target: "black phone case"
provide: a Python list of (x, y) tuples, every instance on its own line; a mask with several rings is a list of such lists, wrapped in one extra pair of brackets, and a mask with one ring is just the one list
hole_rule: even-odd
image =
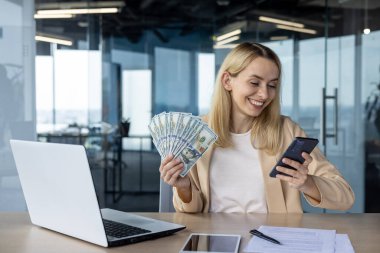
[(280, 166), (295, 170), (295, 168), (283, 163), (282, 160), (284, 158), (288, 158), (299, 162), (302, 163), (304, 162), (304, 158), (302, 156), (302, 152), (311, 153), (318, 143), (318, 139), (303, 137), (296, 137), (292, 143), (289, 146), (281, 158), (276, 164), (273, 168), (269, 175), (271, 176), (269, 177), (274, 177), (278, 174), (290, 176), (286, 174), (278, 171), (276, 169), (277, 166)]

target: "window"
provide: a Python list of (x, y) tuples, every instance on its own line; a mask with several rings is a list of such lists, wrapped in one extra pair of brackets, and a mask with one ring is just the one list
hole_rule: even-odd
[[(130, 136), (150, 136), (148, 125), (151, 119), (152, 97), (151, 85), (152, 75), (151, 70), (124, 70), (122, 76), (122, 117), (125, 119), (129, 119), (131, 123), (129, 133)], [(147, 138), (139, 140), (134, 138), (123, 138), (123, 145), (125, 149), (139, 149), (140, 141), (144, 148), (150, 149), (150, 138)]]
[(208, 113), (210, 107), (212, 95), (213, 94), (215, 78), (215, 58), (214, 54), (208, 53), (199, 53), (198, 56), (198, 107), (199, 115), (203, 115)]
[(36, 56), (36, 72), (37, 122), (39, 131), (47, 129), (53, 125), (66, 125), (71, 123), (75, 123), (83, 125), (101, 121), (101, 56), (101, 51), (71, 50), (56, 50), (52, 56)]

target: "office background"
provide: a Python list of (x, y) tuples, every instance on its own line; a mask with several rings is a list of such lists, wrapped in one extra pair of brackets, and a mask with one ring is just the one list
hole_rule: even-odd
[[(176, 111), (189, 112), (197, 115), (207, 113), (213, 88), (214, 77), (225, 55), (239, 42), (248, 41), (260, 42), (272, 48), (279, 55), (283, 65), (282, 113), (290, 116), (302, 126), (310, 136), (321, 139), (320, 147), (329, 159), (336, 165), (355, 191), (356, 201), (350, 212), (380, 212), (377, 194), (380, 189), (380, 98), (380, 2), (375, 0), (326, 0), (184, 1), (175, 0), (111, 1), (0, 0), (0, 210), (27, 210), (9, 145), (10, 138), (56, 142), (79, 143), (86, 146), (101, 206), (134, 211), (157, 211), (159, 204), (159, 157), (150, 140), (147, 126), (152, 116), (163, 111)], [(114, 13), (68, 15), (54, 18), (42, 11), (84, 9), (105, 8)], [(307, 212), (324, 212), (305, 206)], [(130, 129), (123, 129), (122, 122), (128, 125)], [(220, 37), (229, 34), (224, 40)]]

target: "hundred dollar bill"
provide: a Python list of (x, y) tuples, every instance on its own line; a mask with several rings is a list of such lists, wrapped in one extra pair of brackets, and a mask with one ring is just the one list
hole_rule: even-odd
[(202, 129), (203, 126), (202, 121), (196, 118), (192, 118), (192, 120), (185, 134), (182, 136), (181, 137), (178, 148), (177, 149), (175, 155), (176, 158), (184, 148), (191, 144), (193, 140), (196, 136)]
[[(148, 125), (148, 128), (152, 137), (153, 142), (156, 147), (158, 147), (157, 143), (158, 137), (158, 133), (154, 130), (154, 126), (152, 121), (151, 124)], [(159, 151), (160, 156), (162, 156), (161, 150), (157, 148), (158, 153)]]
[(169, 141), (170, 145), (169, 150), (169, 154), (172, 154), (173, 152), (174, 146), (176, 143), (177, 139), (177, 135), (178, 125), (180, 117), (180, 113), (178, 112), (170, 112), (169, 116), (170, 120), (170, 125), (169, 123), (170, 130)]
[(180, 175), (180, 176), (184, 177), (208, 148), (216, 141), (217, 135), (205, 124), (203, 124), (202, 130), (193, 138), (192, 142), (181, 151), (179, 157), (184, 164), (184, 168)]
[(165, 112), (162, 112), (164, 113), (159, 114), (157, 118), (160, 131), (161, 135), (161, 149), (164, 156), (168, 155), (167, 154), (166, 143), (166, 131), (165, 116)]
[(183, 139), (183, 136), (189, 131), (191, 122), (192, 122), (191, 114), (180, 113), (180, 118), (178, 122), (178, 130), (176, 142), (173, 146), (172, 153), (175, 158), (178, 154), (180, 150), (179, 149)]
[(157, 136), (158, 140), (157, 139), (157, 144), (156, 148), (160, 150), (160, 153), (162, 157), (164, 154), (163, 144), (164, 136), (162, 127), (160, 127), (159, 118), (159, 117), (157, 114), (154, 118), (153, 116), (152, 122), (155, 130), (157, 132)]
[(153, 141), (154, 144), (156, 148), (160, 155), (161, 157), (162, 153), (160, 147), (160, 140), (161, 134), (157, 124), (156, 123), (156, 118), (159, 116), (155, 115), (151, 120), (148, 126), (148, 128), (152, 137)]

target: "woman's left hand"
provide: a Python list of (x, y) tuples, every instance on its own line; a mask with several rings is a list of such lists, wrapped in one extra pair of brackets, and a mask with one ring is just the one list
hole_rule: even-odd
[(309, 154), (303, 151), (302, 156), (305, 160), (302, 164), (296, 161), (287, 158), (283, 158), (282, 162), (296, 169), (296, 170), (285, 168), (287, 167), (277, 166), (276, 169), (277, 171), (282, 172), (290, 176), (288, 176), (277, 174), (276, 178), (279, 178), (280, 180), (287, 181), (291, 187), (295, 188), (301, 191), (307, 191), (307, 189), (310, 183), (310, 178), (308, 175), (309, 170), (308, 169), (309, 164), (313, 161), (313, 158)]

